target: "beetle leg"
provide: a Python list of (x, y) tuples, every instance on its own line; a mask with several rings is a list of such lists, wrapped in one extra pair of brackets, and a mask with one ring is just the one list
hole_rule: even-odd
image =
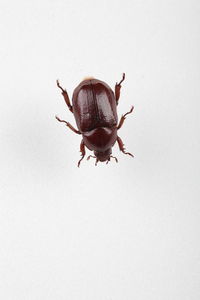
[(87, 157), (87, 161), (88, 160), (92, 157), (92, 158), (96, 158), (96, 156), (90, 155)]
[(83, 159), (85, 155), (85, 145), (82, 139), (80, 146), (80, 150), (82, 157), (78, 162), (78, 167), (79, 167), (81, 162)]
[(88, 161), (92, 156), (92, 158), (96, 158), (95, 166), (97, 166), (98, 160), (99, 162), (98, 158), (95, 157), (97, 156), (89, 155), (87, 158)]
[(81, 134), (81, 132), (73, 127), (70, 123), (64, 120), (61, 120), (59, 117), (55, 116), (56, 119), (60, 122), (64, 122), (66, 125), (67, 126), (74, 132), (78, 134)]
[(123, 115), (122, 116), (121, 118), (118, 126), (117, 129), (120, 129), (122, 126), (125, 120), (127, 115), (131, 113), (132, 113), (132, 112), (134, 108), (134, 106), (132, 106), (130, 111)]
[(120, 95), (121, 84), (125, 79), (125, 73), (123, 73), (123, 75), (122, 80), (118, 83), (116, 83), (115, 88), (115, 94), (116, 102), (118, 105), (118, 99), (119, 101)]
[(110, 156), (106, 163), (107, 165), (110, 161)]
[(57, 86), (62, 90), (62, 94), (64, 98), (65, 102), (67, 105), (70, 111), (73, 113), (73, 108), (70, 102), (70, 100), (66, 90), (63, 89), (60, 85), (58, 80), (55, 82), (57, 82)]
[(117, 140), (119, 147), (120, 151), (121, 151), (125, 154), (127, 154), (133, 157), (134, 157), (134, 155), (128, 152), (125, 152), (125, 148), (123, 143), (120, 137), (118, 135)]
[(116, 162), (117, 163), (118, 163), (118, 159), (115, 157), (111, 155), (110, 157), (114, 158)]

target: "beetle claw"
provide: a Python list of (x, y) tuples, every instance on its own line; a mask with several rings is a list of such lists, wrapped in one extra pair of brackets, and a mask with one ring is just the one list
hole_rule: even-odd
[(62, 92), (66, 91), (60, 86), (59, 80), (56, 80), (56, 81), (58, 88), (59, 88), (63, 91)]
[(80, 164), (84, 157), (83, 155), (82, 157), (78, 162), (78, 167), (80, 167)]
[(78, 167), (80, 167), (80, 164), (83, 158), (81, 158), (78, 162)]
[(128, 152), (123, 152), (123, 153), (131, 156), (134, 157), (134, 155)]
[(123, 73), (122, 76), (122, 78), (120, 82), (118, 83), (116, 83), (116, 85), (121, 86), (121, 84), (125, 79), (125, 73)]
[(59, 80), (56, 80), (57, 86), (61, 89), (62, 89), (60, 85)]
[(125, 117), (129, 114), (133, 112), (134, 106), (132, 106), (130, 110), (130, 111), (123, 115), (121, 116), (124, 117), (125, 120)]
[(61, 122), (61, 120), (56, 114), (55, 118), (60, 122)]

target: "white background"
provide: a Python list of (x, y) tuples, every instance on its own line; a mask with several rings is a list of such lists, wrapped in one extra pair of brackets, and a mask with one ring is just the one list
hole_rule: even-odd
[[(0, 58), (0, 132), (1, 138), (0, 161), (0, 298), (4, 300), (41, 300), (45, 299), (96, 300), (169, 300), (200, 300), (200, 190), (199, 185), (200, 167), (199, 106), (200, 96), (200, 1), (164, 1), (160, 0), (148, 1), (119, 0), (107, 1), (63, 1), (4, 1), (0, 0), (0, 33), (1, 37)], [(76, 166), (80, 156), (79, 149), (81, 138), (56, 121), (53, 115), (57, 114), (75, 125), (73, 115), (69, 112), (55, 83), (57, 77), (72, 97), (73, 90), (85, 76), (90, 75), (107, 82), (112, 88), (120, 79), (124, 71), (127, 79), (123, 84), (119, 107), (119, 116), (135, 106), (134, 114), (128, 116), (120, 134), (128, 151), (134, 153), (135, 159), (122, 154), (115, 145), (113, 152), (119, 159), (118, 165), (113, 160), (108, 165), (101, 163), (95, 168), (93, 160), (83, 161), (80, 170)]]

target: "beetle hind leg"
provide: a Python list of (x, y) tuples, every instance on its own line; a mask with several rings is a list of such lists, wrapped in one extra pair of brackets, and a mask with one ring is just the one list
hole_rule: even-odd
[(117, 140), (119, 147), (120, 151), (124, 152), (123, 153), (131, 156), (134, 157), (134, 155), (130, 153), (125, 151), (125, 147), (120, 137), (118, 135)]
[(123, 75), (122, 80), (118, 83), (116, 83), (115, 88), (115, 94), (116, 102), (118, 105), (118, 99), (119, 101), (120, 95), (121, 84), (125, 79), (125, 73), (123, 73)]
[(70, 111), (73, 113), (73, 108), (70, 102), (70, 101), (67, 91), (61, 87), (59, 81), (58, 80), (56, 81), (58, 88), (60, 88), (61, 89), (63, 97), (64, 97), (65, 102), (67, 105)]

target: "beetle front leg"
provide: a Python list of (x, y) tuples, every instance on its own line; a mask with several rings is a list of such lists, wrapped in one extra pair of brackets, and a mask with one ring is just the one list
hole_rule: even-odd
[(62, 94), (64, 98), (65, 102), (67, 105), (70, 111), (73, 113), (73, 108), (70, 102), (70, 100), (66, 90), (63, 89), (60, 85), (58, 80), (55, 82), (57, 82), (57, 86), (62, 90)]
[(125, 114), (124, 115), (123, 114), (121, 118), (118, 126), (117, 129), (120, 129), (122, 126), (125, 120), (127, 115), (131, 113), (132, 113), (132, 112), (134, 108), (134, 106), (132, 106), (131, 110)]
[(110, 162), (111, 158), (111, 157), (115, 159), (116, 163), (118, 163), (118, 159), (115, 157), (111, 155), (110, 156), (106, 163), (107, 164)]
[(61, 120), (59, 117), (55, 116), (56, 119), (60, 122), (64, 122), (66, 125), (68, 127), (74, 132), (78, 134), (81, 134), (81, 132), (76, 129), (68, 122), (64, 120)]
[(122, 80), (118, 83), (116, 83), (115, 88), (115, 96), (117, 105), (118, 105), (118, 101), (120, 97), (120, 94), (121, 84), (125, 79), (125, 73), (123, 73), (123, 75)]
[(134, 155), (128, 152), (125, 152), (125, 148), (123, 143), (120, 137), (118, 135), (117, 140), (119, 147), (120, 151), (124, 152), (123, 153), (131, 156), (134, 157)]
[(81, 162), (83, 159), (85, 155), (85, 145), (82, 139), (80, 146), (80, 150), (82, 157), (78, 162), (78, 167), (79, 167)]

